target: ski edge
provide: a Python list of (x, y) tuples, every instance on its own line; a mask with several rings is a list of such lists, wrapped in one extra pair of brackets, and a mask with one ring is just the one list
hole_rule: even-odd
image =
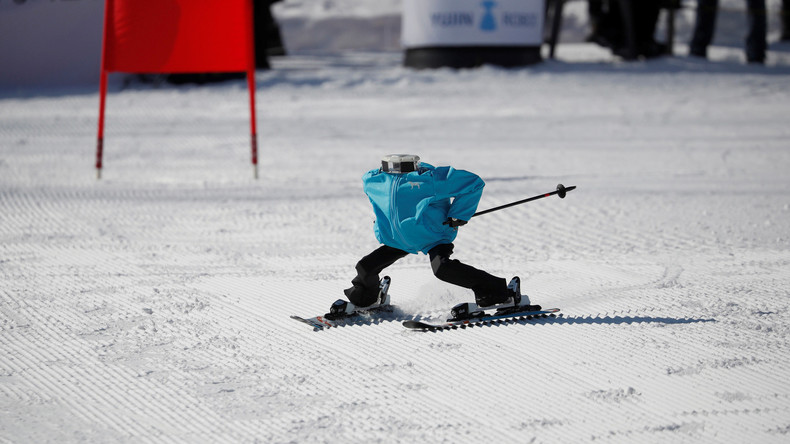
[(413, 330), (433, 331), (451, 329), (464, 328), (476, 326), (488, 325), (498, 321), (503, 322), (524, 318), (529, 319), (539, 318), (558, 317), (559, 308), (553, 308), (536, 311), (506, 314), (500, 315), (489, 315), (477, 318), (440, 323), (430, 323), (414, 320), (403, 321), (402, 325), (406, 328)]

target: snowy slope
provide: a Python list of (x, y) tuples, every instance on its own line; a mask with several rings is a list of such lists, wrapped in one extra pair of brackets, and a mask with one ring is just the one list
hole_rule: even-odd
[[(400, 53), (293, 56), (275, 61), (275, 69), (257, 74), (262, 179), (253, 181), (249, 158), (247, 94), (243, 81), (205, 87), (116, 87), (108, 98), (104, 179), (96, 182), (92, 168), (98, 97), (94, 89), (2, 92), (0, 114), (0, 442), (564, 442), (787, 442), (790, 431), (790, 315), (787, 290), (790, 283), (789, 73), (788, 47), (774, 46), (767, 67), (741, 66), (737, 49), (716, 47), (714, 63), (678, 58), (622, 65), (589, 45), (565, 45), (560, 60), (521, 70), (410, 71), (400, 67)], [(460, 230), (455, 256), (501, 276), (521, 275), (523, 289), (536, 303), (563, 308), (564, 318), (436, 333), (409, 332), (396, 321), (315, 332), (287, 316), (323, 313), (352, 278), (354, 262), (375, 247), (370, 210), (359, 177), (387, 152), (418, 152), (428, 162), (473, 170), (487, 181), (481, 210), (553, 189), (558, 182), (579, 187), (565, 199), (546, 199), (477, 218)], [(468, 291), (436, 281), (424, 256), (410, 256), (391, 268), (393, 301), (409, 316), (441, 318), (454, 303), (470, 299)]]

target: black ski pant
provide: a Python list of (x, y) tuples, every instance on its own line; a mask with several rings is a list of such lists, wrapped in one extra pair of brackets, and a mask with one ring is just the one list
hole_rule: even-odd
[[(443, 281), (473, 290), (478, 305), (490, 305), (503, 302), (508, 298), (507, 284), (505, 278), (500, 278), (451, 258), (453, 252), (454, 244), (450, 243), (436, 246), (428, 252), (432, 269), (435, 276)], [(362, 258), (356, 265), (357, 275), (352, 281), (352, 287), (345, 290), (346, 295), (350, 302), (358, 306), (367, 306), (375, 303), (377, 298), (380, 278), (379, 274), (386, 268), (410, 253), (384, 245)]]
[(790, 40), (790, 0), (782, 0), (782, 5), (780, 14), (781, 18), (782, 28), (781, 40), (786, 41)]
[[(765, 60), (767, 44), (766, 38), (767, 30), (767, 16), (765, 0), (746, 0), (748, 23), (748, 32), (745, 43), (745, 50), (747, 61), (761, 63)], [(719, 0), (698, 0), (694, 32), (690, 45), (690, 54), (705, 57), (707, 53), (707, 48), (713, 40), (719, 4)]]

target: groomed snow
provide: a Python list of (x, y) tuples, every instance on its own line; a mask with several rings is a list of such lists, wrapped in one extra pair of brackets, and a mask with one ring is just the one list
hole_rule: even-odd
[[(243, 81), (207, 86), (114, 86), (108, 98), (103, 180), (96, 181), (93, 169), (98, 96), (95, 89), (2, 92), (0, 108), (0, 442), (599, 442), (778, 443), (790, 440), (790, 149), (790, 48), (774, 45), (766, 68), (742, 65), (740, 48), (714, 48), (711, 63), (682, 57), (625, 64), (588, 45), (562, 45), (559, 59), (532, 68), (414, 71), (400, 67), (399, 53), (296, 54), (274, 61), (274, 70), (257, 73), (261, 178), (253, 181), (249, 157), (247, 90)], [(579, 186), (563, 200), (551, 198), (476, 218), (460, 230), (455, 257), (504, 277), (517, 274), (534, 302), (564, 310), (562, 318), (434, 333), (405, 331), (399, 320), (315, 332), (288, 316), (322, 314), (348, 285), (356, 261), (375, 247), (371, 210), (361, 188), (360, 176), (388, 152), (417, 152), (425, 161), (473, 170), (488, 182), (480, 210), (552, 190), (559, 183)], [(441, 319), (452, 304), (470, 299), (470, 292), (435, 280), (425, 256), (410, 256), (390, 268), (392, 300), (408, 315)]]

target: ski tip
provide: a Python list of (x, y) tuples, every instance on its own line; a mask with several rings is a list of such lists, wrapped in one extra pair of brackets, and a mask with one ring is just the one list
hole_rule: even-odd
[(326, 326), (319, 323), (314, 319), (316, 318), (309, 319), (305, 318), (295, 315), (291, 315), (290, 318), (313, 327), (314, 331), (318, 331), (323, 330)]

